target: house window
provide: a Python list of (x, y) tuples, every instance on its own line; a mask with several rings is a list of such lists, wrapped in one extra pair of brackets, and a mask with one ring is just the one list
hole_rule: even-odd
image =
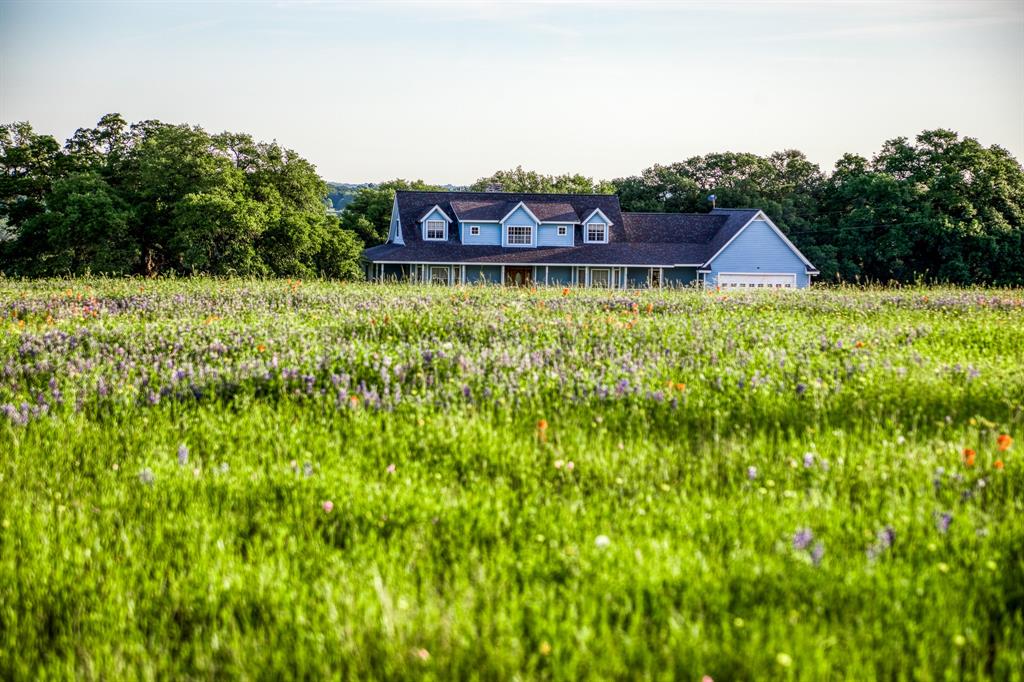
[(611, 279), (610, 276), (610, 270), (602, 268), (603, 269), (591, 269), (590, 273), (591, 283), (591, 287), (601, 287), (606, 288), (610, 286)]
[(532, 226), (509, 225), (507, 228), (507, 245), (532, 245), (532, 234), (533, 230)]
[(430, 268), (430, 282), (433, 284), (442, 284), (447, 285), (449, 282), (449, 268), (446, 266), (434, 266)]
[(426, 225), (426, 240), (445, 240), (445, 228), (446, 224), (444, 221), (434, 220), (429, 220)]
[(652, 288), (656, 288), (661, 287), (662, 283), (662, 268), (651, 268), (649, 278), (649, 283)]
[(470, 226), (470, 235), (473, 236), (479, 236), (480, 234), (480, 226), (478, 225), (474, 225)]
[(607, 242), (607, 225), (604, 223), (591, 223), (587, 225), (586, 236), (587, 234), (586, 242)]
[(568, 227), (564, 225), (560, 225), (557, 232), (558, 236), (562, 236), (563, 237), (567, 235)]

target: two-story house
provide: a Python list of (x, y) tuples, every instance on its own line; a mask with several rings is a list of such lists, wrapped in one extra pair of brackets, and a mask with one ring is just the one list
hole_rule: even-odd
[(763, 212), (757, 209), (717, 209), (705, 214), (621, 212), (617, 196), (483, 192), (398, 191), (394, 201), (387, 243), (364, 250), (367, 279), (378, 281), (401, 280), (454, 284), (479, 282), (622, 288), (674, 286), (701, 284), (731, 288), (806, 288), (817, 271)]

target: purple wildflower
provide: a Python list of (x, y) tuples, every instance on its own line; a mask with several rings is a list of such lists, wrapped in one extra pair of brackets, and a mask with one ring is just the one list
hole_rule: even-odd
[(747, 476), (748, 480), (755, 480), (757, 477), (758, 471), (755, 466), (748, 466), (747, 471)]
[(810, 544), (813, 539), (813, 535), (809, 528), (799, 528), (793, 536), (792, 544), (794, 549), (799, 550), (805, 550)]
[(887, 549), (891, 547), (895, 538), (895, 531), (891, 526), (887, 526), (878, 533), (878, 541), (881, 549)]
[(797, 395), (802, 395), (806, 392), (807, 388), (806, 384), (801, 382), (796, 385), (796, 391)]
[(152, 485), (155, 479), (153, 471), (149, 467), (145, 467), (138, 475), (140, 482), (146, 485)]
[(178, 449), (177, 454), (179, 466), (186, 466), (188, 462), (189, 450), (185, 444), (181, 444)]
[(814, 565), (816, 566), (820, 565), (820, 563), (825, 553), (825, 549), (823, 543), (819, 541), (814, 546), (811, 551), (811, 558)]
[(806, 468), (811, 468), (814, 464), (814, 455), (811, 453), (805, 453), (803, 457), (803, 466)]
[(943, 512), (937, 516), (936, 521), (937, 530), (941, 533), (945, 534), (948, 530), (953, 520), (953, 515), (949, 512)]

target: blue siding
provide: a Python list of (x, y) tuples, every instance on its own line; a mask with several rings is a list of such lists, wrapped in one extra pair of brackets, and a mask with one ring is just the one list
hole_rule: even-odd
[(797, 288), (806, 288), (811, 281), (806, 272), (806, 265), (765, 221), (754, 221), (720, 254), (709, 265), (710, 270), (705, 279), (708, 285), (717, 285), (718, 274), (722, 272), (733, 273), (796, 273)]
[(539, 246), (573, 246), (574, 226), (568, 223), (561, 224), (566, 228), (566, 235), (562, 236), (558, 236), (558, 230), (559, 224), (552, 224), (544, 223), (539, 226), (537, 240)]
[(643, 267), (644, 268), (628, 267), (627, 282), (627, 286), (631, 288), (644, 288), (649, 286), (648, 277), (649, 279), (649, 268)]
[(481, 266), (468, 264), (465, 267), (466, 283), (475, 283), (479, 282), (484, 283), (498, 284), (501, 283), (501, 266), (482, 265)]
[[(511, 225), (528, 225), (533, 226), (535, 231), (534, 238), (535, 243), (537, 237), (536, 232), (537, 224), (521, 206), (516, 211), (511, 214), (502, 226), (502, 245), (507, 247), (507, 233), (504, 226)], [(518, 245), (514, 245), (513, 248), (523, 248)]]
[[(501, 245), (501, 229), (499, 224), (495, 223), (474, 223), (470, 221), (460, 222), (460, 229), (462, 237), (462, 243), (469, 245)], [(480, 226), (480, 234), (474, 237), (470, 233), (470, 226), (475, 225)]]
[(697, 278), (697, 268), (665, 268), (663, 275), (663, 286), (668, 287), (677, 287), (691, 285)]
[(572, 284), (572, 268), (568, 266), (549, 266), (548, 273), (548, 285), (559, 285), (563, 286)]
[[(397, 239), (399, 231), (400, 219), (400, 215), (397, 204), (397, 197), (393, 203), (391, 220), (389, 230), (388, 241), (394, 242)], [(404, 230), (403, 232), (403, 242), (404, 240)]]

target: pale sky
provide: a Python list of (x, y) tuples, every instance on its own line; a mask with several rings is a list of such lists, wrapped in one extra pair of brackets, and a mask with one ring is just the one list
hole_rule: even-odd
[(797, 147), (828, 171), (844, 151), (873, 155), (885, 140), (943, 126), (1024, 157), (1024, 1), (830, 2), (565, 2), (557, 3), (389, 2), (103, 3), (0, 0), (0, 124), (22, 119), (63, 141), (79, 127), (92, 126), (104, 113), (119, 112), (130, 121), (152, 119), (247, 133), (291, 147), (315, 164), (326, 180), (357, 182), (402, 178), (461, 184), (517, 165), (547, 173), (577, 172), (604, 179), (634, 174), (649, 166), (716, 151), (766, 153)]

